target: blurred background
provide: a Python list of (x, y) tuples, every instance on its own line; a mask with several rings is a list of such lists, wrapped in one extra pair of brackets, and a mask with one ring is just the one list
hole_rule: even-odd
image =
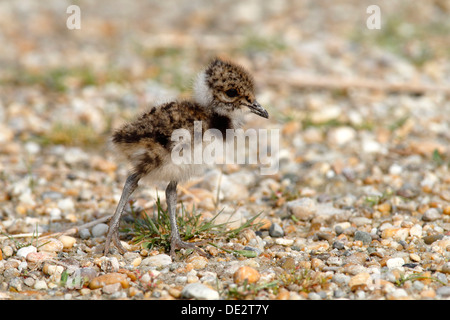
[[(59, 165), (62, 157), (67, 165), (90, 158), (101, 170), (114, 173), (115, 165), (109, 157), (105, 141), (114, 128), (156, 102), (190, 95), (192, 80), (205, 64), (216, 55), (239, 62), (254, 74), (260, 103), (266, 107), (271, 115), (270, 122), (252, 117), (252, 125), (282, 129), (280, 161), (281, 172), (313, 188), (323, 186), (325, 180), (307, 176), (312, 163), (327, 164), (321, 170), (329, 175), (341, 174), (346, 166), (355, 166), (353, 174), (370, 174), (374, 168), (363, 161), (375, 161), (385, 171), (402, 156), (413, 154), (447, 164), (450, 139), (448, 89), (450, 82), (450, 3), (445, 0), (423, 1), (327, 1), (271, 0), (225, 1), (194, 0), (186, 1), (60, 1), (7, 0), (0, 2), (0, 169), (8, 176)], [(367, 8), (374, 4), (380, 7), (381, 29), (367, 28)], [(70, 30), (66, 24), (72, 13), (66, 9), (73, 4), (80, 8), (80, 29)], [(48, 147), (52, 151), (44, 158), (38, 158)], [(90, 152), (102, 157), (92, 159)]]

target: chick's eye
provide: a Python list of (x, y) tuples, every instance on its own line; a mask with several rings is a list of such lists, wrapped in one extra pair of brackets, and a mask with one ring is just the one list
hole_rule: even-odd
[(229, 90), (225, 91), (225, 93), (228, 97), (232, 98), (237, 96), (238, 95), (238, 91), (235, 89), (227, 89)]

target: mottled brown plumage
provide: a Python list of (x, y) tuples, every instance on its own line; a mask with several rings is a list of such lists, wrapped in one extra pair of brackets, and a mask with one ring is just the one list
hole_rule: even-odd
[(137, 186), (140, 179), (145, 177), (150, 180), (170, 182), (166, 190), (166, 196), (171, 222), (171, 254), (173, 257), (175, 249), (193, 247), (197, 249), (193, 244), (181, 242), (175, 219), (176, 191), (177, 182), (186, 180), (195, 172), (198, 165), (188, 164), (177, 165), (172, 162), (171, 155), (174, 143), (171, 138), (175, 129), (186, 129), (193, 137), (195, 121), (201, 121), (202, 131), (210, 129), (217, 129), (224, 134), (227, 129), (236, 129), (240, 127), (245, 113), (252, 112), (263, 117), (267, 118), (268, 114), (255, 100), (254, 86), (252, 77), (240, 66), (216, 58), (197, 78), (194, 88), (194, 99), (190, 101), (174, 101), (154, 107), (139, 116), (133, 121), (124, 125), (114, 132), (111, 141), (117, 152), (125, 157), (131, 165), (131, 171), (124, 188), (120, 202), (110, 223), (110, 227), (105, 246), (105, 255), (109, 250), (111, 239), (121, 252), (125, 252), (118, 238), (118, 227), (121, 214), (128, 199)]

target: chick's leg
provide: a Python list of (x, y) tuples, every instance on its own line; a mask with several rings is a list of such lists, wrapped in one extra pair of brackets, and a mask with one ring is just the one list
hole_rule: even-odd
[(121, 216), (130, 196), (134, 192), (138, 185), (140, 178), (139, 174), (136, 173), (129, 175), (125, 183), (119, 203), (114, 214), (109, 223), (109, 230), (106, 239), (104, 251), (105, 256), (109, 251), (111, 239), (121, 254), (125, 253), (126, 251), (123, 247), (120, 242), (118, 231)]
[(204, 256), (204, 252), (195, 245), (195, 244), (182, 241), (179, 232), (176, 220), (176, 213), (177, 191), (177, 181), (171, 181), (168, 185), (166, 189), (166, 199), (168, 210), (171, 227), (171, 232), (170, 241), (171, 245), (170, 252), (171, 257), (174, 258), (175, 256), (175, 250), (183, 248), (190, 248), (195, 250)]

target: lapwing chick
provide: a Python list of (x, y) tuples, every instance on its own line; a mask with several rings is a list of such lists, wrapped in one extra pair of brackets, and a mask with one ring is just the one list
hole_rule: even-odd
[(118, 229), (121, 216), (130, 196), (138, 186), (139, 181), (144, 178), (154, 182), (164, 182), (168, 183), (165, 193), (171, 228), (170, 243), (170, 256), (175, 257), (175, 250), (183, 248), (191, 248), (201, 253), (204, 252), (195, 245), (181, 240), (176, 220), (177, 184), (187, 180), (193, 175), (199, 164), (178, 164), (173, 161), (171, 155), (176, 143), (171, 138), (174, 131), (178, 129), (184, 129), (194, 135), (194, 123), (201, 123), (203, 132), (209, 129), (217, 129), (225, 136), (226, 129), (237, 129), (242, 126), (244, 115), (250, 112), (268, 119), (268, 113), (255, 99), (254, 83), (250, 74), (242, 67), (233, 63), (216, 58), (209, 65), (206, 69), (199, 74), (194, 84), (194, 96), (192, 100), (176, 101), (170, 102), (154, 107), (137, 117), (134, 121), (127, 123), (113, 133), (111, 141), (116, 153), (125, 157), (129, 163), (131, 168), (116, 210), (109, 223), (109, 229), (105, 244), (104, 252), (105, 256), (109, 251), (112, 240), (117, 248), (123, 255), (126, 251), (120, 243)]

